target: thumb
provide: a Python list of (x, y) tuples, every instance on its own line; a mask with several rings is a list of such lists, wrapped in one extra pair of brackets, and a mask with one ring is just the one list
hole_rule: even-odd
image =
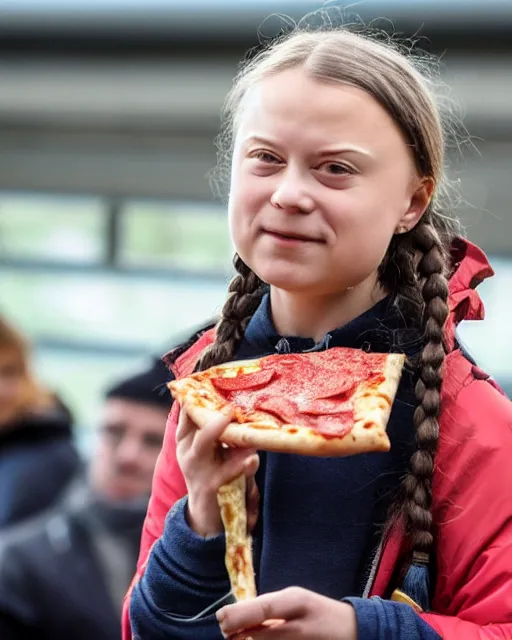
[(226, 428), (232, 420), (233, 414), (231, 410), (225, 410), (227, 411), (212, 413), (212, 418), (205, 422), (203, 422), (201, 427), (195, 436), (194, 443), (198, 454), (203, 454), (217, 447), (219, 439)]

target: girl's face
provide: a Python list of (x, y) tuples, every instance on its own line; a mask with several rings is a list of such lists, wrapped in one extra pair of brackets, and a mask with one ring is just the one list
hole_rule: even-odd
[(432, 191), (431, 182), (417, 177), (412, 155), (394, 121), (372, 96), (359, 89), (344, 85), (323, 83), (310, 77), (299, 67), (266, 78), (248, 92), (242, 104), (234, 148), (229, 207), (230, 230), (238, 254), (260, 278), (275, 287), (289, 291), (332, 296), (375, 277), (396, 228), (405, 225), (408, 230), (418, 221), (427, 205)]

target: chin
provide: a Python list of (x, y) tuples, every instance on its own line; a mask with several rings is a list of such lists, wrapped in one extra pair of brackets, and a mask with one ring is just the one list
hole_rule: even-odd
[(272, 286), (286, 291), (299, 293), (318, 290), (322, 280), (317, 278), (313, 278), (311, 272), (307, 273), (304, 268), (288, 265), (284, 267), (267, 264), (266, 266), (261, 269), (255, 271), (260, 278), (266, 283)]

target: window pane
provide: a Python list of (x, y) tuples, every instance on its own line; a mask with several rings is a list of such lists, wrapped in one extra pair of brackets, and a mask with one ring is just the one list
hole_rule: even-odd
[(225, 211), (222, 207), (204, 204), (148, 202), (137, 201), (126, 204), (123, 217), (123, 239), (121, 252), (122, 260), (132, 265), (173, 266), (193, 270), (214, 270), (224, 273), (229, 272), (233, 251), (229, 236)]
[[(129, 375), (146, 363), (146, 356), (162, 354), (174, 346), (176, 341), (184, 339), (200, 324), (208, 322), (219, 310), (225, 296), (226, 281), (211, 282), (189, 278), (180, 281), (119, 276), (106, 273), (32, 273), (5, 268), (0, 269), (2, 313), (35, 343), (36, 374), (59, 393), (76, 416), (78, 442), (85, 453), (89, 451), (92, 434), (98, 423), (103, 390), (114, 379)], [(95, 345), (89, 352), (87, 345)]]
[(97, 198), (35, 194), (21, 194), (0, 192), (0, 250), (3, 257), (10, 257), (72, 262), (96, 262), (102, 259), (104, 253), (106, 222), (104, 202)]
[(119, 276), (108, 273), (31, 273), (24, 271), (11, 270), (5, 267), (0, 270), (2, 298), (2, 311), (12, 318), (31, 337), (48, 337), (63, 340), (95, 341), (140, 348), (166, 349), (169, 340), (173, 335), (210, 319), (221, 308), (226, 292), (226, 283), (222, 280), (211, 282), (196, 278), (160, 280)]

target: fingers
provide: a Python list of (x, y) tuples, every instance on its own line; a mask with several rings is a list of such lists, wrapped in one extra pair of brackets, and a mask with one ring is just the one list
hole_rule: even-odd
[[(259, 458), (254, 449), (224, 447), (218, 440), (232, 420), (232, 412), (214, 414), (208, 423), (199, 428), (187, 413), (186, 406), (181, 410), (176, 436), (176, 446), (177, 458), (187, 486), (189, 520), (193, 529), (200, 533), (216, 531), (220, 525), (220, 515), (216, 498), (219, 488), (242, 475), (249, 479), (253, 477), (259, 467)], [(257, 505), (257, 496), (251, 489), (251, 505)], [(253, 511), (251, 524), (255, 523), (257, 516)]]
[(259, 465), (259, 458), (254, 449), (227, 449), (224, 455), (224, 460), (215, 477), (214, 482), (217, 486), (221, 486), (230, 482), (242, 474), (248, 477), (252, 477), (255, 473)]
[(286, 627), (283, 627), (285, 620), (270, 620), (257, 627), (245, 630), (227, 637), (230, 640), (295, 640), (300, 637), (298, 630), (293, 623), (286, 623)]
[(180, 413), (176, 435), (177, 442), (187, 439), (191, 442), (198, 439), (200, 444), (207, 445), (218, 441), (222, 433), (232, 420), (232, 411), (218, 412), (212, 420), (208, 422), (205, 426), (199, 429), (195, 422), (189, 416), (186, 406), (182, 406)]
[(193, 445), (197, 455), (200, 456), (206, 455), (211, 451), (218, 447), (219, 440), (226, 427), (232, 422), (233, 414), (231, 410), (224, 413), (219, 412), (214, 418), (197, 431), (193, 443)]
[(308, 592), (302, 588), (293, 587), (284, 590), (263, 595), (251, 600), (242, 601), (235, 604), (224, 607), (217, 612), (217, 617), (222, 632), (225, 636), (229, 637), (246, 630), (260, 626), (267, 621), (274, 620), (292, 620), (305, 614), (308, 604), (307, 596)]
[(184, 444), (187, 448), (192, 443), (194, 436), (198, 429), (197, 425), (190, 418), (185, 408), (181, 407), (178, 420), (178, 424), (175, 437), (177, 445)]
[(260, 461), (259, 456), (255, 449), (243, 449), (241, 450), (230, 450), (229, 455), (234, 455), (236, 451), (240, 451), (241, 453), (246, 459), (244, 466), (244, 473), (249, 482), (248, 487), (252, 487), (252, 482), (257, 471), (259, 467)]

